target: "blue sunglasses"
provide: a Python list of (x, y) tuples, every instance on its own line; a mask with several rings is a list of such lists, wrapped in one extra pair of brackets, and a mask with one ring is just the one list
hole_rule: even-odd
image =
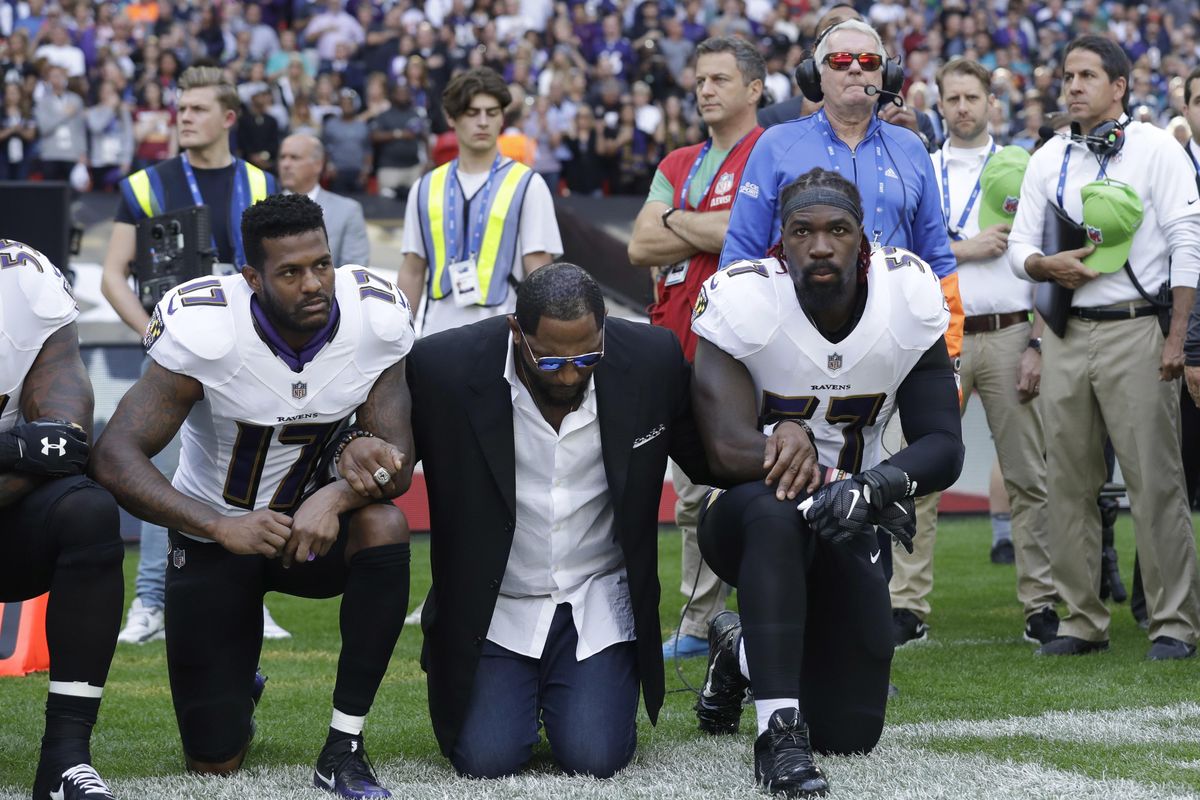
[(571, 363), (577, 368), (582, 369), (594, 367), (600, 361), (604, 354), (604, 328), (601, 329), (601, 351), (571, 356), (556, 356), (538, 357), (534, 355), (524, 331), (518, 326), (527, 349), (531, 357), (540, 371), (549, 372), (554, 372)]

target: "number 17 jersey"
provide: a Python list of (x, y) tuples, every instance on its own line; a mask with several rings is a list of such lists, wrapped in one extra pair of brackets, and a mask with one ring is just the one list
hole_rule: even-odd
[(330, 442), (364, 401), (380, 374), (406, 356), (415, 340), (410, 312), (401, 291), (364, 269), (348, 265), (335, 271), (334, 297), (341, 316), (336, 329), (321, 350), (296, 373), (275, 353), (258, 333), (251, 309), (252, 290), (240, 274), (189, 281), (169, 292), (155, 308), (144, 341), (153, 360), (167, 370), (194, 378), (203, 385), (204, 399), (194, 405), (182, 427), (180, 462), (172, 483), (181, 492), (227, 515), (267, 508), (290, 514), (317, 482), (318, 461)]
[(897, 390), (921, 356), (945, 334), (950, 315), (937, 279), (928, 265), (910, 251), (884, 247), (873, 254), (867, 276), (867, 300), (860, 320), (844, 339), (835, 343), (827, 340), (802, 310), (788, 268), (774, 258), (735, 262), (713, 276), (699, 293), (692, 323), (694, 332), (747, 366), (756, 390), (760, 426), (767, 433), (782, 419), (806, 419), (817, 441), (819, 463), (853, 473), (882, 461), (882, 433), (895, 408)]

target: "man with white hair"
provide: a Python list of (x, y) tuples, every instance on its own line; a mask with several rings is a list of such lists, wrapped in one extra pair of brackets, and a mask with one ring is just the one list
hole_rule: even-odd
[(338, 267), (348, 264), (368, 266), (370, 262), (369, 243), (362, 206), (356, 201), (321, 188), (318, 181), (324, 166), (325, 152), (320, 140), (308, 134), (294, 134), (287, 137), (280, 146), (279, 161), (280, 183), (287, 192), (306, 195), (322, 207), (333, 263)]
[(885, 246), (909, 249), (927, 263), (939, 278), (952, 316), (945, 340), (951, 359), (957, 361), (961, 348), (963, 316), (956, 266), (942, 212), (936, 174), (923, 143), (913, 131), (882, 120), (876, 113), (885, 75), (896, 66), (888, 64), (880, 35), (861, 20), (849, 19), (832, 26), (819, 42), (815, 54), (823, 106), (817, 113), (773, 126), (760, 137), (748, 159), (733, 207), (720, 263), (722, 269), (735, 261), (763, 259), (779, 243), (780, 231), (778, 198), (784, 186), (815, 167), (835, 171), (854, 183), (862, 196), (864, 232), (873, 249)]

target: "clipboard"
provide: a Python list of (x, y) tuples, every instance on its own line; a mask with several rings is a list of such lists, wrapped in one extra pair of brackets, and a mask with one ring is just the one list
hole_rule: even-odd
[[(1050, 214), (1045, 215), (1043, 232), (1042, 253), (1049, 255), (1084, 247), (1087, 241), (1083, 227), (1072, 219), (1057, 204), (1049, 203)], [(1074, 290), (1066, 288), (1051, 280), (1039, 283), (1036, 290), (1034, 306), (1045, 322), (1047, 328), (1060, 338), (1064, 338)]]

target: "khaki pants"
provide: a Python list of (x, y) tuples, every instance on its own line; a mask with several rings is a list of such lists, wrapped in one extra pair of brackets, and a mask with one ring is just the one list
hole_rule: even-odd
[(708, 633), (708, 622), (718, 613), (724, 609), (730, 588), (716, 576), (700, 556), (696, 533), (700, 508), (709, 487), (693, 484), (682, 469), (672, 461), (671, 466), (672, 479), (678, 498), (675, 507), (676, 523), (681, 528), (682, 538), (681, 592), (691, 599), (680, 625), (680, 634), (706, 638)]
[[(1046, 468), (1039, 400), (1022, 406), (1015, 391), (1019, 362), (1030, 339), (1031, 326), (1026, 322), (996, 331), (964, 335), (960, 372), (964, 413), (973, 390), (978, 391), (994, 441), (1010, 502), (1017, 577), (1017, 595), (1026, 617), (1055, 602), (1055, 587), (1051, 577), (1046, 504)], [(938, 492), (916, 500), (918, 531), (911, 556), (898, 546), (893, 549), (894, 574), (890, 585), (893, 607), (911, 610), (923, 619), (931, 611), (927, 597), (933, 586), (933, 553), (936, 537)]]
[(1109, 610), (1099, 597), (1100, 514), (1095, 499), (1105, 479), (1103, 452), (1105, 435), (1111, 438), (1128, 492), (1149, 615), (1151, 639), (1166, 635), (1192, 644), (1200, 631), (1200, 599), (1194, 534), (1187, 503), (1180, 454), (1179, 381), (1160, 382), (1158, 372), (1164, 340), (1155, 316), (1115, 321), (1069, 320), (1065, 338), (1045, 336), (1041, 407), (1047, 448), (1050, 551), (1055, 582), (1068, 610), (1058, 633), (1092, 641), (1108, 640)]

